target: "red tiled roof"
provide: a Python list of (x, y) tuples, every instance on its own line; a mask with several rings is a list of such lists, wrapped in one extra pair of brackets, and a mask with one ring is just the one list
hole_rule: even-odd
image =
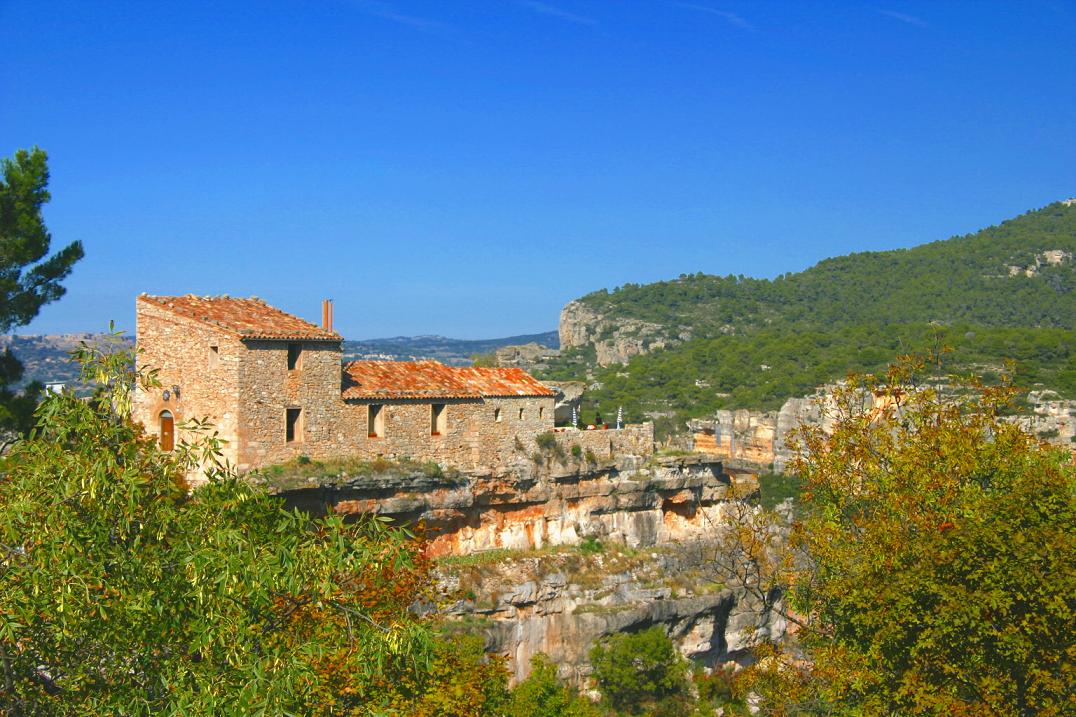
[(245, 339), (340, 341), (340, 336), (271, 306), (258, 298), (204, 297), (189, 295), (168, 297), (143, 294), (137, 299), (174, 312), (181, 316), (212, 325), (238, 335)]
[(345, 364), (343, 395), (344, 399), (408, 399), (554, 396), (555, 392), (548, 388), (519, 368), (471, 368), (449, 367), (435, 361), (401, 362), (385, 361), (357, 361)]

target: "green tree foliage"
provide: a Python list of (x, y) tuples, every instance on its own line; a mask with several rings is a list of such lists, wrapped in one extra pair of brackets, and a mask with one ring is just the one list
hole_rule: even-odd
[(422, 694), (420, 698), (409, 704), (401, 713), (411, 717), (501, 717), (509, 699), (507, 671), (503, 659), (489, 656), (484, 653), (484, 638), (480, 635), (442, 635), (435, 643), (433, 656), (428, 675), (420, 675), (425, 684), (412, 685), (402, 692)]
[(605, 700), (614, 710), (630, 715), (647, 714), (689, 714), (692, 702), (688, 690), (688, 663), (678, 652), (670, 639), (658, 625), (636, 633), (617, 633), (596, 644), (590, 654), (595, 681)]
[[(0, 334), (30, 322), (44, 304), (60, 299), (65, 290), (60, 282), (67, 277), (73, 266), (83, 255), (82, 245), (77, 240), (50, 256), (51, 236), (44, 223), (42, 207), (51, 198), (47, 189), (49, 175), (46, 153), (38, 148), (30, 150), (18, 150), (13, 158), (0, 160), (0, 289)], [(41, 387), (36, 384), (29, 386), (20, 396), (9, 388), (22, 377), (21, 364), (6, 350), (0, 360), (0, 429), (24, 432), (32, 423), (31, 414)]]
[[(720, 408), (776, 409), (789, 397), (806, 395), (822, 384), (842, 378), (849, 372), (880, 372), (899, 355), (929, 349), (939, 329), (956, 351), (952, 359), (962, 370), (999, 371), (1005, 359), (1017, 361), (1018, 380), (1029, 388), (1037, 384), (1076, 398), (1076, 360), (1072, 338), (1076, 323), (1076, 261), (1071, 257), (1057, 265), (1046, 262), (1044, 252), (1058, 250), (1076, 256), (1076, 208), (1057, 203), (974, 234), (904, 250), (862, 253), (827, 260), (805, 271), (768, 280), (695, 274), (649, 285), (630, 285), (589, 295), (580, 299), (612, 323), (625, 318), (660, 325), (668, 341), (689, 330), (693, 339), (631, 360), (627, 365), (595, 369), (592, 345), (570, 349), (543, 374), (554, 380), (595, 380), (602, 388), (588, 393), (606, 416), (622, 405), (633, 422), (652, 412), (676, 414), (670, 427), (681, 429), (684, 418), (705, 416)], [(1034, 269), (1032, 277), (1020, 271), (1010, 276), (1010, 267)]]
[(556, 665), (543, 652), (532, 657), (530, 674), (512, 690), (510, 699), (503, 713), (505, 717), (600, 717), (601, 713), (597, 707), (584, 697), (558, 680), (556, 674)]
[[(680, 279), (645, 285), (626, 285), (615, 290), (595, 292), (580, 299), (607, 317), (637, 319), (669, 327), (671, 336), (687, 327), (700, 339), (777, 322), (815, 325), (951, 321), (990, 326), (1039, 326), (1073, 329), (1076, 313), (1076, 297), (1072, 262), (1055, 265), (1043, 261), (1041, 252), (1058, 250), (1076, 253), (1076, 207), (1058, 202), (976, 233), (907, 249), (858, 253), (825, 260), (808, 270), (764, 281), (740, 276), (681, 275)], [(1033, 277), (1020, 273), (1010, 276), (1009, 267), (1036, 267)]]
[[(836, 394), (831, 434), (816, 427), (803, 428), (799, 457), (792, 468), (804, 481), (802, 520), (793, 528), (792, 545), (804, 558), (788, 583), (792, 617), (801, 625), (797, 635), (806, 654), (765, 648), (753, 679), (764, 698), (764, 714), (1061, 716), (1076, 713), (1076, 469), (1067, 454), (1041, 445), (1035, 438), (1003, 418), (1016, 392), (1004, 379), (994, 388), (971, 382), (955, 397), (918, 384), (922, 365), (902, 365), (881, 379), (858, 378)], [(867, 393), (878, 397), (873, 406), (863, 400)]]
[[(126, 418), (132, 366), (129, 353), (92, 357), (84, 350), (85, 377), (103, 380), (103, 389), (86, 402), (68, 393), (48, 396), (38, 410), (38, 427), (4, 458), (0, 478), (0, 713), (16, 715), (422, 714), (416, 706), (447, 689), (431, 666), (449, 660), (434, 647), (429, 623), (407, 610), (429, 586), (428, 565), (415, 539), (376, 520), (347, 524), (337, 517), (319, 519), (284, 511), (277, 501), (217, 463), (217, 441), (207, 426), (190, 426), (205, 438), (166, 454)], [(208, 465), (209, 481), (189, 493), (184, 478), (195, 465)], [(485, 679), (479, 655), (454, 683)]]
[(24, 373), (22, 365), (10, 350), (5, 350), (0, 356), (0, 431), (5, 435), (0, 435), (0, 443), (5, 447), (19, 436), (28, 432), (33, 425), (33, 413), (44, 386), (37, 382), (32, 382), (20, 391), (15, 391), (11, 387), (20, 381)]
[(595, 377), (600, 388), (587, 394), (598, 402), (603, 415), (615, 415), (617, 406), (624, 406), (626, 420), (639, 421), (650, 411), (672, 412), (677, 418), (672, 427), (682, 429), (683, 419), (711, 415), (716, 409), (737, 408), (776, 410), (790, 397), (809, 395), (819, 386), (850, 374), (882, 371), (900, 355), (926, 351), (943, 342), (953, 349), (948, 359), (953, 370), (982, 373), (986, 379), (997, 379), (1007, 359), (1015, 362), (1015, 379), (1026, 388), (1049, 388), (1066, 397), (1076, 397), (1076, 343), (1071, 330), (991, 327), (910, 325), (835, 326), (824, 330), (785, 327), (759, 330), (747, 334), (695, 340), (672, 349), (636, 357), (627, 365), (596, 370)]

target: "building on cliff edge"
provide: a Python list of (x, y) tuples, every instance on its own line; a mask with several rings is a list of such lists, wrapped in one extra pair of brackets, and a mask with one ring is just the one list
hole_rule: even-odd
[(453, 368), (434, 361), (404, 362), (360, 361), (342, 364), (342, 337), (332, 330), (332, 303), (324, 302), (320, 327), (252, 298), (180, 296), (167, 297), (142, 294), (136, 299), (138, 369), (157, 369), (160, 388), (135, 391), (132, 417), (158, 438), (163, 449), (172, 450), (182, 438), (184, 420), (208, 418), (224, 441), (224, 457), (241, 472), (296, 458), (380, 457), (432, 461), (463, 470), (495, 470), (519, 454), (519, 446), (533, 446), (538, 435), (553, 430), (555, 392), (519, 368)]

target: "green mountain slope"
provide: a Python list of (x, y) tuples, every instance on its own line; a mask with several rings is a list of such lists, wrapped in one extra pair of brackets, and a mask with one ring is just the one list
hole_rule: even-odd
[(1058, 202), (976, 233), (903, 250), (861, 253), (826, 260), (807, 270), (769, 280), (696, 274), (650, 285), (631, 285), (590, 294), (578, 300), (607, 327), (642, 322), (655, 326), (647, 342), (665, 341), (673, 346), (632, 359), (626, 366), (594, 367), (592, 343), (566, 348), (563, 359), (546, 374), (551, 378), (588, 378), (602, 385), (593, 395), (606, 413), (622, 404), (632, 418), (665, 411), (679, 418), (705, 415), (717, 408), (775, 408), (788, 397), (806, 394), (819, 384), (842, 377), (848, 372), (881, 369), (898, 354), (921, 350), (939, 340), (955, 349), (950, 356), (953, 370), (997, 371), (1006, 359), (1016, 360), (1022, 381), (1076, 396), (1074, 324), (1076, 320), (1076, 206)]

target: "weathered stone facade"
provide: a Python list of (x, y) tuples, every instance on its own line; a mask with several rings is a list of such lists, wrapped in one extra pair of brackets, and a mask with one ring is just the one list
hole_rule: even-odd
[[(176, 426), (192, 418), (208, 418), (226, 442), (223, 448), (224, 457), (233, 464), (239, 464), (237, 436), (240, 424), (240, 366), (247, 349), (239, 339), (208, 325), (174, 313), (155, 305), (138, 301), (136, 315), (137, 366), (141, 369), (155, 370), (162, 387), (149, 391), (137, 390), (133, 398), (133, 419), (143, 424), (149, 434), (159, 434), (162, 414), (172, 414)], [(182, 430), (177, 430), (176, 441), (187, 437)], [(216, 359), (212, 357), (212, 346), (217, 346)]]
[[(359, 363), (342, 366), (342, 339), (324, 327), (320, 329), (253, 299), (142, 296), (137, 302), (138, 368), (156, 370), (160, 388), (135, 393), (133, 416), (152, 434), (164, 434), (167, 424), (175, 423), (175, 441), (184, 441), (183, 421), (207, 418), (224, 441), (224, 457), (242, 472), (304, 455), (318, 460), (350, 456), (431, 461), (466, 471), (495, 472), (535, 450), (537, 435), (553, 430), (555, 394), (517, 369), (456, 369), (430, 364), (407, 364), (435, 375), (454, 370), (447, 377), (457, 382), (440, 397), (435, 386), (416, 398), (391, 386), (384, 392), (348, 397), (345, 383), (355, 384), (351, 372)], [(380, 430), (371, 432), (370, 407), (381, 407)], [(441, 413), (440, 424), (434, 418), (435, 409)], [(484, 393), (482, 380), (491, 386)]]
[[(345, 401), (343, 422), (355, 428), (354, 437), (361, 455), (394, 459), (408, 458), (418, 461), (433, 461), (471, 472), (499, 471), (504, 468), (509, 460), (521, 452), (534, 451), (536, 435), (553, 429), (554, 397), (520, 397), (514, 398), (459, 399), (374, 401), (367, 399)], [(370, 405), (381, 405), (384, 412), (384, 436), (372, 437), (368, 430)], [(431, 415), (434, 402), (445, 407), (445, 430), (432, 436)]]

